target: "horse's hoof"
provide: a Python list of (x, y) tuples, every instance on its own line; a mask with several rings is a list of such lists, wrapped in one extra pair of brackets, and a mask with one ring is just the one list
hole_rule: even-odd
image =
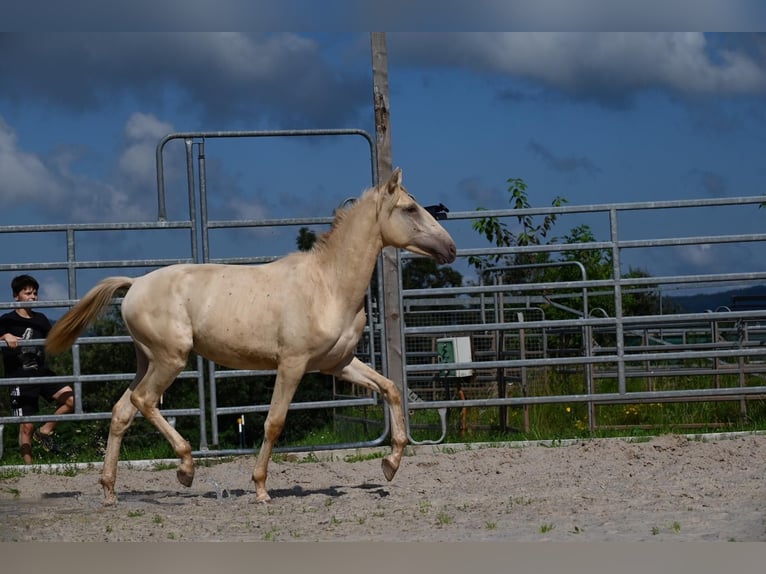
[(116, 506), (117, 502), (117, 500), (116, 496), (112, 495), (113, 496), (106, 496), (103, 502), (103, 506), (106, 507), (111, 507)]
[(389, 460), (389, 456), (382, 459), (381, 464), (382, 470), (385, 477), (390, 482), (394, 477), (398, 469), (398, 465), (394, 465), (394, 463)]
[(180, 469), (177, 472), (177, 479), (180, 484), (186, 487), (191, 487), (193, 482), (194, 475), (185, 472)]
[(271, 497), (267, 494), (263, 495), (257, 495), (254, 502), (257, 504), (269, 504), (272, 502)]

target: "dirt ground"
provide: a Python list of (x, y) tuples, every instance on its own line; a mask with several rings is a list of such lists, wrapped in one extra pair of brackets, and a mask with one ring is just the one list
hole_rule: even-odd
[(192, 488), (177, 484), (174, 468), (122, 464), (117, 476), (118, 505), (103, 508), (98, 465), (79, 470), (38, 467), (25, 474), (0, 480), (0, 541), (158, 541), (399, 541), (422, 542), (459, 541), (766, 541), (766, 436), (758, 433), (697, 438), (669, 435), (642, 442), (613, 439), (580, 440), (552, 445), (450, 445), (410, 447), (397, 476), (389, 484), (382, 475), (379, 458), (352, 457), (346, 452), (282, 455), (269, 465), (271, 504), (255, 504), (251, 476), (254, 457), (240, 457), (222, 462), (200, 461)]

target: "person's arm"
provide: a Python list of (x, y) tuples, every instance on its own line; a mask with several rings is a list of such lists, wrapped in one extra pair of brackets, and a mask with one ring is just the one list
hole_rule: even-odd
[(9, 327), (9, 323), (7, 322), (3, 316), (0, 320), (0, 340), (5, 340), (9, 348), (16, 348), (18, 345), (18, 338), (14, 335), (8, 331)]
[[(18, 338), (9, 332), (6, 332), (0, 335), (0, 340), (5, 340), (9, 348), (16, 348), (18, 345)], [(4, 331), (5, 326), (0, 326), (0, 332)]]

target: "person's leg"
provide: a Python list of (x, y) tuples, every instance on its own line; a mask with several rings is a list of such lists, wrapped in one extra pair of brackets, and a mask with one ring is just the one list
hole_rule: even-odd
[[(18, 385), (11, 388), (11, 408), (13, 416), (33, 416), (39, 412), (39, 392), (40, 390), (38, 385)], [(19, 434), (18, 438), (19, 450), (25, 464), (32, 464), (32, 441), (34, 430), (34, 423), (26, 422), (21, 422), (19, 428)], [(14, 372), (11, 376), (15, 376)]]
[(31, 464), (33, 460), (32, 457), (32, 439), (34, 428), (34, 423), (21, 423), (19, 429), (19, 451), (23, 459), (25, 464)]
[[(74, 411), (74, 396), (72, 388), (67, 385), (59, 388), (50, 395), (44, 394), (45, 398), (51, 402), (55, 402), (58, 406), (53, 415), (67, 414)], [(38, 433), (45, 436), (49, 436), (53, 433), (58, 421), (47, 421), (38, 428)]]

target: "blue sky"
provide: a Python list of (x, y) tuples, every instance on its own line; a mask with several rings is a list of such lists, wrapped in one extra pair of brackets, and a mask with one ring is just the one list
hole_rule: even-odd
[[(532, 206), (544, 207), (559, 195), (572, 204), (762, 195), (766, 173), (763, 153), (766, 136), (766, 36), (756, 33), (444, 33), (388, 33), (391, 128), (394, 164), (403, 167), (405, 185), (424, 204), (443, 202), (453, 211), (509, 207), (505, 180), (516, 176), (526, 180)], [(0, 34), (0, 225), (78, 222), (147, 221), (157, 218), (154, 150), (160, 138), (170, 132), (320, 128), (358, 128), (374, 132), (369, 33), (179, 33), (104, 33)], [(221, 218), (329, 216), (339, 203), (370, 185), (369, 154), (361, 137), (328, 140), (208, 141), (206, 147), (211, 216)], [(295, 229), (280, 234), (246, 232), (214, 244), (222, 256), (294, 249)], [(691, 222), (659, 217), (656, 225), (667, 225), (672, 234), (703, 233), (707, 226), (733, 225), (731, 232), (762, 231), (763, 210), (723, 222), (713, 209), (709, 218)], [(165, 242), (103, 239), (90, 248), (102, 258), (152, 257), (169, 249)], [(169, 146), (166, 162), (170, 218), (185, 218), (185, 179), (178, 146)], [(60, 247), (3, 236), (2, 263), (59, 259)], [(694, 262), (681, 257), (664, 261), (635, 261), (653, 274), (694, 271)], [(484, 245), (477, 234), (457, 225), (451, 228), (460, 248)], [(43, 298), (66, 298), (65, 281), (52, 274), (44, 285)], [(577, 221), (559, 223), (558, 236), (566, 233)], [(717, 266), (734, 259), (725, 251)]]

